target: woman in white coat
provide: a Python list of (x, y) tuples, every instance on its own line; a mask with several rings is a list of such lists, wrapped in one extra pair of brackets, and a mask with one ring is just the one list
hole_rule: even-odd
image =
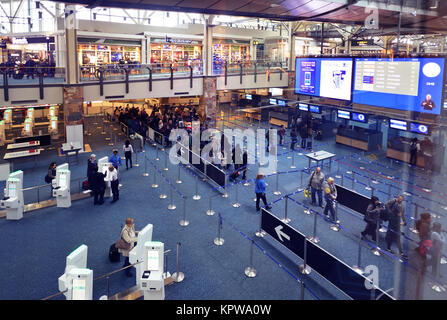
[[(129, 253), (134, 247), (137, 240), (137, 237), (138, 231), (135, 231), (134, 223), (134, 219), (132, 218), (127, 218), (126, 223), (121, 232), (121, 236), (124, 241), (130, 245), (129, 249), (118, 249), (118, 250), (123, 256), (125, 258), (123, 268), (128, 266), (130, 265), (129, 258)], [(132, 277), (131, 268), (126, 268), (125, 272), (128, 277)]]

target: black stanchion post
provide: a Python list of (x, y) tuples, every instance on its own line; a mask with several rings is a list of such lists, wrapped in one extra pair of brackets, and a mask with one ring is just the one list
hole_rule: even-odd
[(379, 256), (380, 256), (379, 239), (379, 232), (380, 220), (378, 217), (377, 221), (375, 233), (376, 231), (375, 249), (374, 247), (371, 251), (374, 255)]
[(295, 163), (295, 153), (296, 152), (292, 151), (292, 165), (290, 167), (291, 169), (295, 169), (296, 168)]
[(181, 174), (180, 170), (181, 172), (180, 168), (181, 170), (180, 166), (180, 162), (177, 166), (178, 166), (178, 174), (176, 182), (177, 184), (181, 184), (182, 182), (180, 175)]
[(355, 173), (353, 170), (352, 175), (352, 190), (354, 190), (355, 180)]
[(260, 215), (259, 213), (259, 228), (255, 233), (256, 236), (262, 238), (264, 237), (266, 233), (262, 230), (262, 211)]
[(410, 228), (410, 231), (417, 234), (418, 233), (419, 233), (416, 227), (416, 223), (418, 218), (418, 207), (419, 207), (417, 203), (414, 203), (415, 208), (414, 209), (414, 214), (413, 218), (414, 224), (413, 222), (413, 227)]
[(145, 160), (145, 164), (144, 168), (145, 166), (144, 173), (143, 172), (142, 176), (147, 176), (145, 177), (149, 176), (149, 174), (147, 168), (147, 159), (145, 155), (144, 160)]
[(167, 153), (165, 150), (164, 155), (164, 166), (163, 170), (166, 171), (170, 170), (169, 169), (167, 165)]
[(161, 182), (161, 192), (159, 196), (160, 199), (166, 199), (167, 197), (167, 196), (164, 192), (165, 187), (164, 189), (164, 187), (165, 183)]
[(319, 243), (320, 240), (319, 239), (317, 235), (317, 218), (318, 214), (315, 210), (314, 214), (314, 218), (313, 235), (308, 239), (312, 242), (315, 243)]
[(138, 167), (141, 165), (138, 163), (138, 151), (136, 151), (134, 152), (135, 156), (135, 164), (134, 162), (133, 166)]
[(153, 183), (151, 187), (154, 188), (158, 188), (157, 179), (157, 170), (155, 166), (154, 167), (154, 172), (153, 174), (154, 178)]
[(279, 174), (280, 173), (276, 172), (276, 190), (272, 193), (276, 195), (281, 195), (281, 192), (279, 190)]
[(235, 194), (235, 201), (232, 205), (233, 207), (238, 208), (242, 205), (238, 202), (238, 189), (239, 183), (236, 183)]

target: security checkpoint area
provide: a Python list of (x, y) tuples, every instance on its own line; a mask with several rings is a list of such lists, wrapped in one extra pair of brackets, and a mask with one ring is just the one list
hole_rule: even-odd
[(0, 202), (0, 269), (0, 300), (114, 300), (157, 301), (169, 314), (214, 317), (236, 314), (264, 315), (260, 300), (271, 302), (273, 317), (283, 308), (273, 302), (292, 301), (294, 310), (306, 301), (346, 301), (447, 300), (447, 250), (445, 226), (447, 222), (446, 158), (447, 116), (445, 77), (447, 3), (440, 1), (416, 1), (297, 0), (292, 3), (269, 1), (255, 2), (216, 1), (164, 3), (160, 1), (11, 1), (0, 10), (0, 17), (6, 19), (0, 32), (0, 188), (4, 192)]

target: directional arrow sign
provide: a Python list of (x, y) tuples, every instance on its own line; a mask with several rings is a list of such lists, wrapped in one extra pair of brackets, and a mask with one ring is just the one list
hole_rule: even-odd
[(283, 242), (282, 236), (288, 240), (290, 241), (290, 236), (289, 236), (280, 230), (284, 229), (282, 225), (278, 225), (275, 229), (275, 230), (280, 241)]

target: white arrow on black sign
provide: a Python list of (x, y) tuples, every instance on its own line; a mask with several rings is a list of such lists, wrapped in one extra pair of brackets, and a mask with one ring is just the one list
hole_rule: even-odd
[(280, 230), (284, 229), (282, 225), (278, 225), (275, 229), (276, 232), (279, 239), (279, 240), (283, 242), (282, 236), (288, 240), (289, 242), (290, 240), (290, 236), (289, 236)]

